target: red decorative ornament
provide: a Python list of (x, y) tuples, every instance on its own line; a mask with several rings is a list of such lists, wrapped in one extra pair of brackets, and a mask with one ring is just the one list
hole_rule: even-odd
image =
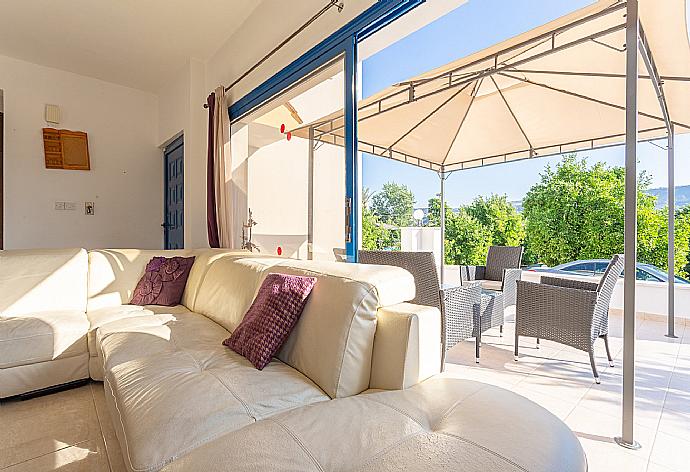
[(278, 246), (277, 249), (277, 255), (280, 255), (278, 256), (282, 255), (282, 247)]
[(292, 136), (291, 132), (287, 132), (286, 137), (288, 141), (290, 141)]
[(280, 132), (282, 133), (286, 133), (285, 132), (286, 127), (285, 124), (281, 124), (280, 128)]

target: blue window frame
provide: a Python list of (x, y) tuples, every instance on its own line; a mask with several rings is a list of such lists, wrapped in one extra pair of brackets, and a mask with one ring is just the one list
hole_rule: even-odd
[(234, 103), (228, 110), (231, 122), (239, 119), (320, 68), (341, 56), (344, 60), (345, 92), (345, 154), (346, 158), (345, 185), (346, 196), (351, 208), (347, 225), (350, 229), (346, 244), (347, 261), (356, 262), (359, 245), (358, 237), (359, 231), (357, 191), (360, 176), (357, 173), (357, 76), (357, 43), (361, 41), (425, 1), (426, 0), (380, 0), (368, 9), (248, 94)]

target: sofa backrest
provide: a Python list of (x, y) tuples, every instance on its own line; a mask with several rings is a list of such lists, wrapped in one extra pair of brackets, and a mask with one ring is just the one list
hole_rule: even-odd
[(302, 261), (250, 255), (221, 258), (212, 263), (199, 287), (193, 309), (217, 322), (230, 331), (234, 331), (241, 321), (265, 276), (273, 272), (315, 276), (318, 280), (297, 326), (278, 355), (279, 359), (303, 373), (322, 388), (332, 398), (350, 396), (366, 390), (369, 385), (378, 307), (396, 304), (415, 297), (414, 281), (408, 272), (396, 267), (358, 265), (333, 262)]
[(86, 286), (88, 267), (87, 252), (82, 249), (42, 249), (38, 250), (10, 250), (0, 251), (0, 317), (20, 316), (45, 311), (85, 311), (87, 296)]
[(195, 260), (190, 272), (181, 302), (186, 307), (193, 311), (200, 286), (212, 264), (219, 259), (245, 257), (248, 253), (244, 251), (236, 251), (224, 249), (145, 250), (132, 249), (100, 249), (88, 251), (89, 265), (88, 300), (87, 309), (90, 311), (101, 308), (129, 303), (138, 282), (143, 275), (148, 262), (155, 256), (170, 257), (178, 256), (185, 257), (195, 256)]
[[(88, 279), (88, 303), (87, 307), (89, 311), (101, 308), (129, 303), (136, 285), (144, 273), (145, 267), (152, 257), (157, 256), (171, 257), (176, 256), (188, 257), (196, 254), (191, 250), (148, 250), (126, 249), (101, 249), (88, 251), (89, 268)], [(188, 281), (188, 287), (194, 289), (197, 285)], [(184, 294), (187, 295), (187, 288)]]

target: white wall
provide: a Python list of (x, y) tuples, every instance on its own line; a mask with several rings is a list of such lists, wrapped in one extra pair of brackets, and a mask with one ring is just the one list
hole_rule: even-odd
[(184, 230), (185, 248), (208, 247), (206, 227), (206, 171), (207, 115), (203, 105), (206, 101), (205, 76), (205, 67), (204, 62), (191, 58), (180, 70), (170, 76), (158, 92), (158, 117), (157, 144), (162, 148), (179, 135), (184, 135), (184, 171), (185, 191)]
[[(163, 198), (162, 155), (157, 145), (157, 97), (152, 94), (90, 78), (6, 57), (0, 55), (0, 87), (4, 92), (5, 126), (5, 248), (60, 247), (123, 247), (162, 248), (162, 212)], [(60, 105), (62, 112), (61, 128), (88, 132), (91, 171), (45, 170), (41, 129), (46, 126), (43, 106), (48, 103)], [(76, 202), (76, 211), (55, 211), (55, 201)], [(95, 201), (95, 216), (85, 216), (84, 201)]]

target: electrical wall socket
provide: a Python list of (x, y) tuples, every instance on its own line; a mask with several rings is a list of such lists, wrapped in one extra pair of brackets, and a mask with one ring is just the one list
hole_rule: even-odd
[(93, 216), (95, 213), (95, 211), (94, 202), (85, 202), (85, 215)]
[(74, 202), (64, 202), (64, 210), (71, 211), (75, 211), (76, 209), (76, 203)]
[(65, 202), (60, 202), (56, 201), (55, 204), (54, 209), (57, 210), (65, 210)]

